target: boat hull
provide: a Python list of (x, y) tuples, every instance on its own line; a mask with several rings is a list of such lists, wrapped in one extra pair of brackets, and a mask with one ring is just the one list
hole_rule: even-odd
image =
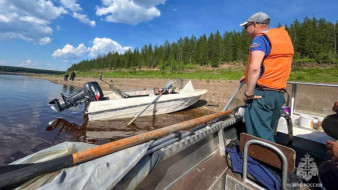
[[(109, 120), (135, 117), (139, 113), (149, 104), (157, 97), (155, 96), (147, 96), (145, 97), (139, 97), (123, 99), (101, 101), (91, 102), (86, 113), (88, 114), (89, 121), (100, 120)], [(208, 90), (201, 89), (197, 89), (192, 92), (162, 95), (158, 101), (148, 107), (142, 116), (147, 116), (163, 114), (175, 112), (186, 108), (196, 103), (202, 95), (206, 94)]]

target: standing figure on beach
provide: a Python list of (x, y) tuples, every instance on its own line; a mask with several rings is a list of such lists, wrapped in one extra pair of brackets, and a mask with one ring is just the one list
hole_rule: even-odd
[(64, 81), (68, 81), (69, 74), (67, 72), (64, 76)]
[(103, 72), (101, 70), (100, 74), (99, 79), (102, 80)]
[(75, 72), (73, 70), (71, 73), (70, 80), (74, 81), (74, 80), (76, 76)]
[(294, 50), (289, 34), (284, 27), (278, 28), (269, 28), (270, 20), (269, 16), (265, 13), (259, 12), (250, 17), (248, 20), (240, 25), (244, 27), (251, 39), (253, 39), (251, 44), (248, 59), (248, 63), (245, 72), (245, 76), (240, 79), (241, 83), (244, 79), (247, 86), (247, 88), (244, 93), (245, 96), (243, 100), (247, 106), (246, 105), (244, 117), (247, 133), (270, 141), (274, 142), (274, 129), (281, 115), (281, 109), (285, 100), (284, 95), (288, 78), (290, 74)]

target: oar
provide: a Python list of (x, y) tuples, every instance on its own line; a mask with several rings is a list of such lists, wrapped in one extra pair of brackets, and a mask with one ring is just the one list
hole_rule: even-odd
[(164, 94), (170, 87), (171, 89), (172, 83), (171, 79), (165, 86), (161, 93), (151, 102), (140, 112), (125, 126), (127, 126), (131, 125), (144, 111), (146, 111), (147, 108), (154, 103), (158, 101), (157, 100), (163, 95), (161, 94)]
[(129, 96), (112, 85), (102, 79), (98, 79), (100, 80), (108, 85), (113, 92), (117, 93), (120, 97), (125, 98)]
[(243, 79), (240, 84), (230, 99), (226, 105), (223, 109), (223, 111), (227, 110), (229, 106), (232, 102), (234, 98), (237, 94), (243, 85), (245, 81)]
[(232, 110), (220, 112), (194, 119), (175, 124), (149, 132), (126, 138), (102, 145), (80, 152), (72, 154), (45, 162), (39, 163), (19, 169), (0, 175), (0, 188), (8, 187), (9, 186), (22, 183), (40, 175), (55, 171), (91, 160), (123, 149), (147, 142), (154, 139), (158, 139), (171, 133), (182, 130), (188, 130), (192, 128), (197, 125), (212, 121), (216, 118), (232, 113)]
[[(224, 107), (222, 111), (223, 111), (227, 110), (229, 106), (232, 102), (234, 99), (234, 98), (237, 94), (243, 85), (245, 81), (243, 80), (235, 91), (228, 102), (227, 103), (225, 107)], [(213, 122), (215, 123), (216, 122), (220, 119), (218, 118), (216, 118)]]

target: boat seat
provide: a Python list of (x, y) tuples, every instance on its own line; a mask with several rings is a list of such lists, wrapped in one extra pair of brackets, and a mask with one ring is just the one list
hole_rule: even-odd
[[(249, 146), (248, 151), (248, 155), (255, 159), (274, 167), (279, 168), (277, 169), (282, 169), (282, 161), (279, 155), (274, 151), (268, 148), (261, 145), (255, 144), (253, 144)], [(246, 143), (250, 140), (259, 140), (275, 146), (281, 150), (284, 154), (288, 163), (288, 172), (292, 173), (295, 171), (296, 153), (294, 150), (288, 147), (259, 138), (245, 133), (241, 133), (240, 136), (240, 151), (244, 153), (244, 147)]]

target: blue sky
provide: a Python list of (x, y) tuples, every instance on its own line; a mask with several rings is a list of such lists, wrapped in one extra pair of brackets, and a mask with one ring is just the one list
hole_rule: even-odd
[(166, 41), (173, 42), (186, 36), (190, 37), (193, 35), (197, 37), (203, 34), (215, 33), (218, 29), (222, 34), (226, 31), (241, 31), (239, 24), (245, 21), (253, 14), (260, 11), (266, 12), (271, 18), (271, 27), (275, 27), (278, 23), (285, 24), (290, 24), (296, 19), (302, 21), (306, 17), (324, 18), (333, 23), (338, 22), (338, 0), (262, 0), (258, 1), (246, 0), (231, 1), (227, 0), (0, 0), (0, 65), (18, 66), (43, 69), (60, 70), (65, 70), (73, 64), (85, 59), (92, 59), (100, 55), (104, 55), (111, 50), (123, 53), (129, 48), (133, 49), (137, 48), (141, 49), (145, 44), (160, 45)]

